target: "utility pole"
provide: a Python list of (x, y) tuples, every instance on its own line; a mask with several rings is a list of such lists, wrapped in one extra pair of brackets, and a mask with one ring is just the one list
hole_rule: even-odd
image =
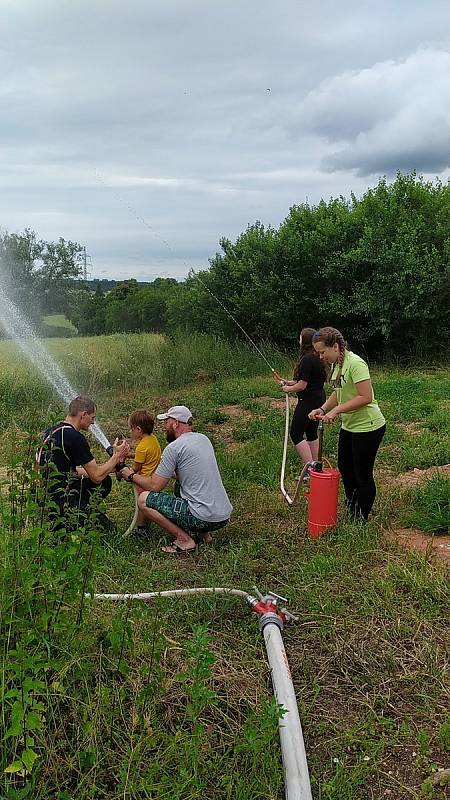
[(84, 246), (82, 250), (82, 254), (83, 272), (83, 280), (86, 281), (87, 279), (87, 264), (86, 247)]
[(81, 261), (82, 271), (83, 280), (86, 282), (90, 276), (91, 270), (88, 271), (88, 266), (92, 268), (92, 261), (91, 256), (86, 253), (86, 248), (84, 245), (81, 249), (81, 253), (79, 253), (77, 257), (77, 261)]

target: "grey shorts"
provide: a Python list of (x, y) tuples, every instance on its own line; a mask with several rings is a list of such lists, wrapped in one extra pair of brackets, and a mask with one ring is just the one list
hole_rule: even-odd
[(190, 512), (187, 501), (183, 498), (161, 492), (149, 492), (146, 499), (146, 507), (156, 510), (179, 527), (187, 532), (200, 533), (204, 533), (217, 530), (223, 527), (228, 523), (228, 519), (218, 522), (210, 522), (202, 520), (196, 517)]

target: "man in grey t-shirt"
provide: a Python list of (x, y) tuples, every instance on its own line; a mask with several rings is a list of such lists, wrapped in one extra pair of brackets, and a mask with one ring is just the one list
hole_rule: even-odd
[[(174, 537), (173, 545), (163, 548), (163, 552), (173, 554), (195, 550), (197, 539), (226, 525), (233, 509), (223, 485), (212, 445), (208, 437), (192, 430), (192, 414), (186, 406), (174, 406), (156, 418), (164, 421), (168, 444), (163, 452), (160, 464), (151, 476), (143, 476), (127, 468), (122, 471), (122, 476), (142, 489), (139, 498), (139, 508), (147, 518), (159, 525)], [(176, 495), (167, 495), (162, 491), (173, 476), (177, 477), (178, 491)]]

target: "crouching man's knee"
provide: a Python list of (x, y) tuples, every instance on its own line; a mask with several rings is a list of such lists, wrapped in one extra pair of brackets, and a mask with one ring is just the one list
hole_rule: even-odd
[(139, 494), (138, 499), (138, 506), (141, 511), (145, 510), (147, 507), (147, 503), (146, 505), (147, 498), (150, 493), (148, 491), (144, 491)]

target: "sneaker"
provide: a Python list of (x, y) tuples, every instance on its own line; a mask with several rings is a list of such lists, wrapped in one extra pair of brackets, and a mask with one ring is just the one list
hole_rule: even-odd
[(303, 477), (303, 483), (307, 483), (306, 484), (310, 482), (310, 473), (312, 468), (312, 464), (308, 464), (306, 471)]

